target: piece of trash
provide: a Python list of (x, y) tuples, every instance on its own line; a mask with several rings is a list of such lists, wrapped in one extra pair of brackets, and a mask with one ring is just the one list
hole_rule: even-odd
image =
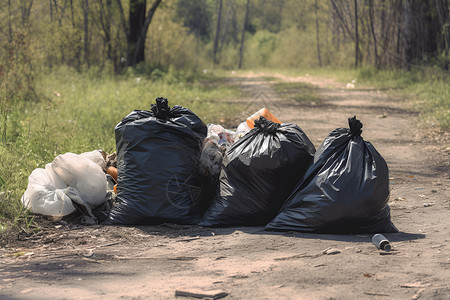
[(225, 154), (221, 166), (219, 186), (210, 206), (206, 211), (198, 225), (203, 226), (228, 226), (243, 225), (260, 226), (266, 224), (273, 219), (295, 186), (303, 177), (307, 169), (313, 162), (313, 157), (315, 150), (314, 146), (304, 132), (295, 124), (287, 123), (281, 124), (275, 123), (261, 116), (252, 130), (236, 142)]
[(351, 83), (347, 83), (346, 88), (349, 89), (354, 89), (355, 88), (355, 84)]
[(72, 153), (67, 153), (57, 156), (52, 163), (46, 164), (45, 169), (39, 168), (34, 170), (29, 177), (27, 189), (21, 199), (23, 206), (29, 209), (34, 213), (57, 217), (61, 217), (70, 214), (76, 210), (74, 203), (84, 206), (89, 214), (91, 209), (101, 205), (107, 201), (107, 179), (102, 167), (106, 164), (100, 151), (94, 149), (94, 151), (83, 153), (79, 155)]
[(389, 176), (388, 166), (385, 160), (371, 143), (365, 141), (361, 136), (363, 124), (355, 116), (348, 119), (349, 128), (337, 128), (328, 135), (317, 150), (314, 156), (314, 162), (307, 171), (303, 180), (298, 182), (276, 217), (266, 225), (265, 230), (295, 230), (303, 232), (338, 233), (350, 233), (359, 232), (366, 233), (389, 232), (399, 232), (390, 220), (390, 210), (388, 205), (390, 189), (388, 180)]
[(369, 277), (367, 278), (373, 277), (374, 274), (370, 273), (364, 273), (363, 276), (365, 277)]
[(236, 130), (236, 139), (240, 139), (242, 137), (248, 132), (250, 131), (250, 127), (248, 125), (246, 121), (245, 121), (241, 123), (240, 124)]
[(83, 256), (87, 258), (92, 257), (94, 256), (94, 252), (93, 249), (90, 249), (86, 250), (83, 254)]
[(420, 188), (415, 188), (415, 190), (424, 190), (424, 188), (422, 187), (418, 187)]
[(106, 169), (106, 173), (110, 175), (115, 181), (116, 183), (118, 178), (118, 173), (117, 168), (116, 168), (112, 166), (111, 166)]
[(255, 127), (255, 121), (261, 120), (260, 119), (261, 116), (272, 122), (280, 124), (283, 123), (277, 119), (267, 108), (263, 108), (261, 109), (252, 115), (247, 118), (246, 122), (249, 128), (251, 129)]
[(428, 287), (432, 284), (429, 283), (417, 282), (413, 282), (411, 283), (407, 283), (400, 285), (400, 287), (405, 288), (423, 288)]
[(376, 249), (387, 251), (387, 252), (391, 251), (391, 248), (389, 240), (388, 240), (381, 234), (375, 234), (372, 238), (372, 243), (378, 248)]
[(333, 255), (340, 254), (342, 251), (338, 249), (333, 248), (329, 248), (331, 249), (328, 249), (324, 251), (323, 250), (323, 254), (328, 255)]
[(402, 201), (406, 200), (406, 198), (398, 197), (393, 200)]
[(434, 203), (423, 203), (424, 208), (425, 207), (429, 207), (434, 205)]
[(178, 297), (186, 297), (201, 298), (205, 298), (220, 299), (225, 297), (229, 294), (228, 293), (222, 290), (211, 290), (207, 291), (194, 289), (191, 289), (187, 290), (176, 290), (175, 292), (175, 296)]
[(201, 179), (197, 174), (202, 142), (206, 138), (207, 130), (206, 126), (200, 118), (190, 110), (178, 105), (169, 107), (167, 98), (156, 98), (156, 103), (151, 105), (151, 110), (135, 110), (123, 118), (121, 122), (115, 127), (115, 131), (119, 178), (117, 200), (108, 217), (107, 223), (114, 224), (160, 224), (164, 223), (195, 224), (202, 212), (205, 201)]

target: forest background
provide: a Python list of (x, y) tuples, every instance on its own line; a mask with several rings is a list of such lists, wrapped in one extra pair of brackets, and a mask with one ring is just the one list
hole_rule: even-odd
[(157, 96), (168, 97), (170, 105), (179, 104), (190, 108), (207, 122), (237, 126), (236, 117), (242, 107), (223, 101), (238, 96), (239, 90), (220, 83), (222, 77), (248, 70), (269, 70), (283, 73), (330, 77), (343, 81), (357, 80), (358, 84), (382, 88), (409, 98), (413, 107), (421, 112), (422, 120), (446, 132), (450, 127), (450, 21), (448, 0), (178, 0), (0, 0), (0, 233), (12, 227), (32, 226), (32, 216), (22, 208), (20, 198), (26, 188), (28, 176), (34, 168), (43, 167), (59, 153), (88, 151), (99, 148), (112, 153), (115, 149), (114, 126), (133, 109), (148, 109)]

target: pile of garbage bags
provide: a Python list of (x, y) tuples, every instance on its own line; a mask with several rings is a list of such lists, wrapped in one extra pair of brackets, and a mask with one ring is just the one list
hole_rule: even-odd
[(298, 125), (281, 122), (264, 107), (239, 125), (236, 131), (226, 129), (220, 125), (206, 124), (191, 110), (177, 105), (171, 108), (166, 98), (157, 98), (150, 110), (134, 110), (115, 127), (117, 158), (117, 169), (107, 168), (104, 158), (99, 151), (78, 155), (70, 153), (59, 156), (44, 169), (37, 169), (30, 175), (28, 187), (22, 199), (23, 205), (36, 213), (61, 216), (67, 215), (75, 210), (74, 203), (81, 203), (89, 212), (109, 199), (112, 178), (116, 185), (113, 194), (113, 206), (109, 208), (104, 224), (159, 224), (163, 223), (194, 224), (211, 227), (224, 226), (264, 226), (268, 230), (290, 230), (325, 233), (354, 233), (397, 232), (390, 219), (388, 167), (383, 158), (372, 145), (361, 137), (362, 123), (354, 117), (349, 119), (349, 127), (334, 129), (317, 149)]

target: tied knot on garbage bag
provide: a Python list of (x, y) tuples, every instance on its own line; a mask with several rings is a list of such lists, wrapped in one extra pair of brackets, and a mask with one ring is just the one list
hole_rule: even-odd
[(255, 120), (254, 125), (255, 123), (255, 128), (257, 128), (260, 132), (265, 133), (273, 133), (277, 132), (277, 131), (281, 125), (282, 124), (275, 123), (271, 121), (266, 119), (266, 118), (262, 116), (258, 119), (260, 120)]
[(170, 115), (170, 107), (169, 107), (167, 98), (159, 97), (157, 98), (156, 99), (156, 104), (152, 104), (151, 106), (151, 110), (156, 118), (157, 118), (164, 121), (165, 122), (169, 119)]
[(361, 136), (362, 132), (362, 130), (363, 124), (359, 121), (361, 120), (356, 119), (356, 116), (351, 117), (353, 118), (348, 118), (349, 127), (350, 129), (351, 135), (355, 137), (357, 136)]

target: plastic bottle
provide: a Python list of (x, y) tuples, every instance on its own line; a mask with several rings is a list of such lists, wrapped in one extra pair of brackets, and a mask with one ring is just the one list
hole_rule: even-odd
[(391, 251), (391, 248), (389, 240), (388, 240), (381, 234), (375, 234), (372, 238), (372, 242), (377, 248), (378, 249), (386, 251)]
[(262, 116), (271, 121), (275, 123), (277, 123), (281, 124), (282, 122), (277, 119), (267, 108), (263, 108), (261, 109), (249, 117), (247, 118), (246, 122), (248, 126), (250, 129), (254, 128), (254, 124), (255, 120), (259, 120), (260, 116)]

